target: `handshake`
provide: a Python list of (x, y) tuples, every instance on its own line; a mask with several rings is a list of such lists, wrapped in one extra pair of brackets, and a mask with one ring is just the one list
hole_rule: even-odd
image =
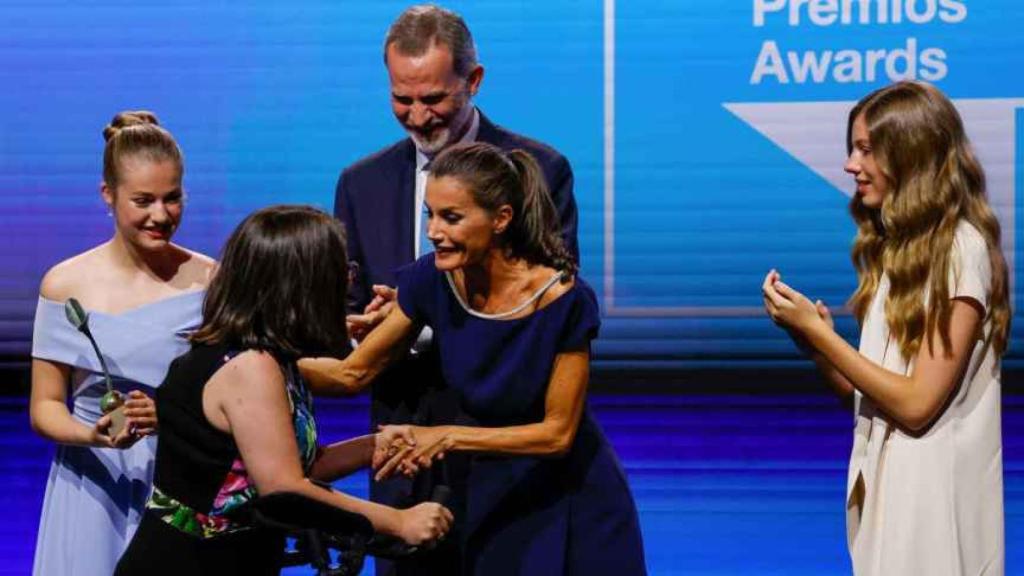
[(371, 461), (371, 467), (375, 471), (374, 480), (380, 481), (398, 474), (410, 477), (418, 473), (421, 468), (429, 468), (435, 461), (443, 459), (446, 452), (453, 448), (454, 444), (450, 426), (439, 426), (427, 427), (408, 425), (380, 425), (375, 436), (374, 450)]

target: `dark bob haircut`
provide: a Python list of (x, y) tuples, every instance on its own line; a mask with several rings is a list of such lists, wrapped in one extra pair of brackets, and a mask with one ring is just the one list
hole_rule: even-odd
[(203, 308), (203, 325), (192, 337), (193, 342), (209, 344), (222, 343), (239, 348), (265, 351), (285, 360), (310, 355), (339, 355), (348, 351), (348, 338), (345, 325), (347, 278), (347, 260), (343, 230), (336, 220), (320, 210), (306, 206), (281, 205), (264, 208), (248, 216), (234, 231), (224, 247), (219, 267), (207, 291)]

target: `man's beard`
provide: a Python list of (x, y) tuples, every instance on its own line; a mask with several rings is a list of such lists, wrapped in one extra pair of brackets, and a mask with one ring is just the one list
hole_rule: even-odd
[(431, 156), (438, 153), (448, 145), (451, 133), (450, 127), (445, 127), (432, 132), (428, 140), (423, 133), (409, 129), (405, 130), (413, 141), (416, 148), (423, 153)]
[(474, 108), (468, 97), (466, 102), (448, 125), (432, 132), (429, 138), (421, 132), (406, 128), (407, 133), (413, 141), (417, 149), (428, 156), (434, 156), (463, 136), (469, 128)]

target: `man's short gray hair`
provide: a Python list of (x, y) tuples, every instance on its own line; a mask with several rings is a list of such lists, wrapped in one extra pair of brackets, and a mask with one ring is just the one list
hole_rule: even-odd
[(407, 56), (422, 56), (435, 44), (446, 46), (452, 54), (454, 72), (463, 78), (468, 77), (471, 71), (477, 67), (477, 57), (476, 48), (471, 34), (462, 17), (452, 11), (433, 4), (411, 6), (407, 9), (394, 21), (389, 29), (384, 46), (384, 60), (387, 65), (387, 50), (393, 43), (398, 53)]

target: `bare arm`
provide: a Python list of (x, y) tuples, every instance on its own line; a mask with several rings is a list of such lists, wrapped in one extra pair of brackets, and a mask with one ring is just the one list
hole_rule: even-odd
[(385, 427), (381, 426), (381, 431), (375, 434), (361, 436), (322, 447), (309, 476), (320, 481), (330, 482), (347, 475), (361, 468), (369, 466), (379, 466), (387, 457), (389, 448), (394, 444), (396, 449), (400, 446), (404, 447), (414, 445), (415, 441), (411, 428), (406, 425), (393, 425)]
[(33, 430), (42, 437), (63, 444), (91, 446), (103, 446), (94, 429), (75, 419), (68, 409), (66, 396), (70, 378), (70, 368), (62, 364), (34, 358), (32, 362), (30, 408), (30, 419)]
[(589, 350), (559, 353), (556, 357), (545, 400), (545, 415), (540, 423), (495, 428), (454, 426), (451, 433), (452, 441), (451, 449), (465, 451), (557, 456), (564, 455), (572, 445), (583, 409), (586, 390), (589, 378)]
[(387, 367), (407, 353), (413, 339), (416, 335), (416, 326), (398, 306), (394, 306), (380, 325), (373, 329), (353, 352), (343, 360), (328, 358), (303, 358), (298, 363), (301, 373), (315, 394), (324, 395), (342, 395), (358, 393), (364, 389)]
[[(100, 447), (109, 445), (96, 429), (81, 422), (73, 417), (67, 406), (67, 392), (70, 385), (71, 368), (65, 364), (33, 357), (31, 367), (31, 389), (29, 409), (31, 425), (35, 432), (46, 439), (63, 444)], [(66, 272), (68, 266), (64, 264), (56, 266), (45, 274), (40, 286), (40, 295), (50, 300), (59, 301), (65, 300), (72, 294), (75, 287), (70, 279), (75, 275)]]
[[(819, 372), (839, 398), (845, 403), (852, 403), (854, 388), (850, 382), (829, 360), (810, 344), (802, 334), (790, 328), (783, 326), (790, 337), (801, 351), (805, 353), (815, 364)], [(780, 280), (780, 274), (775, 270), (771, 270), (766, 276), (762, 285), (763, 301), (767, 312), (774, 317), (775, 307), (766, 290)], [(829, 308), (819, 299), (814, 305), (819, 317), (825, 322), (830, 329), (834, 330), (834, 321)]]
[(417, 446), (406, 455), (399, 454), (387, 462), (378, 472), (377, 478), (386, 477), (400, 467), (407, 473), (413, 473), (418, 466), (426, 466), (435, 458), (449, 451), (464, 451), (557, 457), (566, 454), (571, 447), (581, 418), (589, 375), (589, 350), (562, 352), (556, 356), (545, 400), (545, 414), (541, 422), (505, 427), (478, 427), (458, 426), (412, 427)]
[(962, 376), (980, 331), (983, 315), (981, 304), (970, 298), (956, 298), (953, 302), (950, 326), (951, 347), (947, 350), (938, 334), (931, 334), (933, 346), (929, 347), (927, 334), (915, 360), (911, 374), (906, 376), (887, 370), (863, 356), (838, 335), (818, 315), (811, 302), (781, 281), (765, 288), (765, 294), (771, 301), (775, 311), (773, 318), (777, 322), (797, 331), (854, 387), (871, 398), (878, 406), (903, 427), (913, 431), (921, 430), (934, 420)]
[(370, 465), (375, 447), (375, 435), (366, 435), (335, 443), (322, 447), (310, 472), (310, 477), (319, 481), (330, 482), (347, 475), (363, 467)]
[(59, 363), (34, 358), (32, 362), (32, 383), (29, 409), (32, 428), (40, 436), (60, 444), (113, 448), (129, 448), (142, 437), (155, 431), (156, 427), (155, 405), (152, 399), (138, 391), (131, 391), (126, 399), (124, 410), (126, 425), (122, 431), (115, 436), (110, 436), (108, 432), (111, 422), (110, 415), (104, 415), (92, 426), (83, 423), (75, 418), (68, 409), (66, 396), (70, 375), (70, 367)]
[(405, 510), (399, 510), (333, 491), (327, 491), (315, 485), (303, 474), (283, 377), (279, 365), (269, 354), (248, 351), (231, 360), (214, 375), (203, 390), (203, 411), (210, 423), (233, 436), (247, 470), (261, 495), (283, 492), (291, 492), (367, 517), (377, 531), (396, 536), (412, 544), (418, 544), (438, 537), (448, 531), (451, 519), (450, 513), (438, 504), (427, 503)]
[[(845, 403), (852, 405), (855, 388), (851, 382), (822, 354), (812, 346), (807, 345), (807, 349), (811, 352), (810, 356), (818, 369), (837, 396)], [(829, 308), (820, 299), (814, 303), (819, 316), (830, 329), (834, 331), (834, 321)]]
[(817, 368), (835, 394), (846, 404), (852, 404), (855, 388), (848, 378), (841, 372), (822, 354), (816, 352), (810, 356)]

